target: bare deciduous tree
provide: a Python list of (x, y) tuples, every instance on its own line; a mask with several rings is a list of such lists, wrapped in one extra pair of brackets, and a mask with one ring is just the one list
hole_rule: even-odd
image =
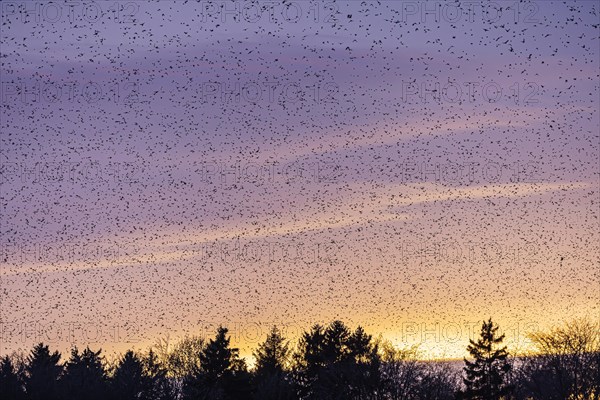
[(546, 332), (536, 332), (529, 335), (537, 351), (531, 356), (524, 359), (521, 369), (523, 392), (535, 399), (551, 400), (558, 399), (600, 399), (600, 323), (587, 320), (580, 319), (565, 324)]

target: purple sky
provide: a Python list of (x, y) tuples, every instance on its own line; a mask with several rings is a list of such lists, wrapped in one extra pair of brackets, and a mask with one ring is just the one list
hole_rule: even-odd
[(594, 1), (560, 2), (496, 2), (503, 10), (473, 2), (335, 2), (333, 6), (307, 2), (252, 2), (263, 8), (259, 18), (251, 6), (243, 2), (113, 1), (71, 6), (58, 2), (2, 2), (1, 185), (1, 353), (28, 347), (42, 339), (64, 350), (72, 343), (118, 351), (131, 346), (145, 347), (160, 336), (208, 333), (221, 323), (229, 326), (246, 356), (274, 322), (284, 325), (290, 337), (316, 322), (339, 318), (400, 343), (421, 340), (428, 356), (462, 357), (471, 325), (491, 315), (509, 332), (514, 347), (521, 346), (525, 332), (582, 316), (600, 318), (599, 141), (599, 3)]

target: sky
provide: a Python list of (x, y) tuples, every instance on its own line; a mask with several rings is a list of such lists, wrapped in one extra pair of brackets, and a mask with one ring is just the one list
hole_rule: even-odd
[(0, 226), (0, 354), (29, 348), (41, 340), (64, 352), (71, 346), (101, 348), (108, 353), (147, 347), (160, 338), (196, 335), (212, 336), (219, 325), (229, 326), (233, 342), (247, 358), (275, 323), (292, 340), (313, 324), (340, 319), (402, 347), (418, 343), (425, 358), (463, 358), (468, 341), (489, 316), (498, 322), (515, 352), (528, 347), (526, 334), (577, 318), (600, 320), (599, 159), (600, 4), (596, 1), (541, 2), (367, 1), (304, 2), (160, 1), (87, 2), (2, 1), (1, 17)]

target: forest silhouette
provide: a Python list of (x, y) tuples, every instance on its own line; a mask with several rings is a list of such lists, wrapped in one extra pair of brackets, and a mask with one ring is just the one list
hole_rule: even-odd
[(40, 343), (27, 354), (13, 353), (0, 359), (0, 399), (5, 400), (102, 400), (190, 400), (194, 399), (221, 400), (290, 400), (294, 399), (321, 400), (400, 400), (473, 399), (490, 400), (535, 399), (588, 400), (600, 398), (600, 326), (597, 321), (577, 320), (546, 332), (533, 332), (528, 335), (535, 349), (526, 354), (510, 354), (498, 327), (491, 319), (483, 322), (477, 340), (470, 340), (467, 350), (470, 354), (460, 369), (450, 362), (420, 360), (416, 347), (398, 349), (387, 341), (376, 339), (359, 327), (353, 330), (340, 321), (334, 321), (325, 326), (317, 324), (304, 332), (294, 347), (277, 327), (273, 327), (265, 339), (254, 351), (255, 365), (249, 368), (237, 349), (231, 346), (227, 328), (221, 326), (213, 337), (207, 340), (200, 336), (187, 336), (172, 345), (162, 340), (144, 352), (127, 351), (112, 362), (107, 361), (101, 350), (72, 348), (68, 358), (63, 362), (61, 354)]

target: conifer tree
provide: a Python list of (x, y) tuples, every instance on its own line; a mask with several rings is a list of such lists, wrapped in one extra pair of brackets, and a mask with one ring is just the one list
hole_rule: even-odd
[(24, 399), (24, 391), (22, 377), (23, 379), (23, 371), (18, 367), (14, 365), (10, 357), (7, 355), (0, 359), (0, 398), (4, 400), (20, 400)]
[(319, 400), (332, 399), (365, 398), (379, 385), (380, 375), (379, 369), (380, 365), (377, 346), (372, 341), (372, 337), (366, 334), (360, 326), (354, 333), (341, 321), (334, 321), (325, 328), (320, 325), (315, 325), (309, 332), (305, 332), (300, 340), (298, 352), (295, 356), (296, 366), (296, 378), (299, 384), (299, 390), (303, 398)]
[(500, 347), (506, 335), (498, 335), (498, 326), (494, 324), (490, 318), (487, 322), (483, 322), (480, 334), (480, 338), (476, 341), (471, 340), (467, 349), (474, 360), (470, 361), (464, 358), (465, 365), (464, 370), (466, 376), (463, 379), (466, 388), (461, 397), (465, 399), (482, 400), (497, 400), (501, 399), (508, 394), (510, 389), (506, 382), (511, 367), (507, 360), (508, 354), (506, 346)]
[(112, 398), (116, 400), (131, 400), (143, 398), (145, 385), (143, 380), (144, 376), (144, 367), (142, 361), (132, 350), (128, 350), (119, 362), (114, 372), (111, 383)]
[(108, 385), (106, 373), (101, 355), (101, 350), (95, 352), (87, 348), (80, 354), (75, 346), (71, 351), (70, 359), (66, 362), (64, 374), (60, 382), (62, 396), (69, 399), (84, 398), (92, 400), (95, 399), (106, 399)]
[(288, 371), (291, 351), (288, 344), (278, 328), (274, 326), (271, 330), (264, 342), (260, 344), (254, 354), (256, 361), (256, 365), (254, 373), (255, 394), (254, 395), (255, 399), (270, 400), (274, 400), (295, 399), (295, 392), (291, 377)]
[(244, 360), (239, 358), (238, 349), (230, 347), (230, 339), (227, 335), (228, 329), (220, 326), (215, 338), (210, 340), (200, 354), (200, 369), (184, 380), (184, 399), (209, 399), (213, 400), (228, 399), (242, 400), (251, 398), (250, 377)]
[(25, 383), (27, 398), (31, 400), (54, 400), (59, 398), (58, 385), (58, 381), (62, 372), (63, 367), (59, 364), (61, 356), (59, 352), (50, 353), (48, 346), (41, 343), (34, 347), (27, 359)]
[(256, 375), (268, 375), (280, 373), (283, 373), (288, 363), (290, 354), (289, 344), (285, 340), (280, 331), (276, 326), (274, 326), (264, 342), (260, 344), (254, 354), (256, 361)]

